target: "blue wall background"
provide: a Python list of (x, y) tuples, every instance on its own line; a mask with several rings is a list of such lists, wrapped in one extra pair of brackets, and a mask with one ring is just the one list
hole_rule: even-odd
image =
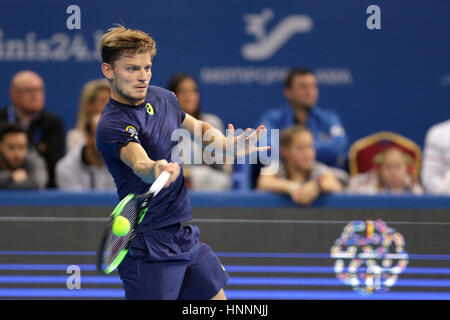
[[(129, 27), (142, 29), (156, 39), (158, 53), (154, 60), (152, 84), (165, 87), (170, 76), (177, 71), (189, 72), (197, 78), (200, 84), (202, 106), (205, 111), (217, 114), (226, 122), (241, 128), (256, 125), (259, 114), (271, 108), (285, 104), (281, 83), (282, 73), (289, 66), (306, 65), (319, 73), (320, 94), (319, 106), (336, 110), (341, 116), (351, 141), (380, 130), (390, 130), (409, 137), (422, 146), (426, 130), (432, 125), (450, 118), (450, 18), (450, 2), (443, 0), (429, 1), (251, 1), (232, 0), (225, 2), (200, 0), (194, 1), (72, 1), (42, 0), (38, 2), (6, 0), (0, 4), (0, 104), (9, 104), (8, 89), (12, 74), (23, 69), (33, 69), (46, 80), (47, 94), (46, 108), (60, 115), (68, 129), (74, 127), (80, 91), (85, 81), (101, 77), (100, 62), (96, 52), (96, 40), (114, 23), (122, 22)], [(245, 44), (257, 42), (255, 36), (247, 33), (244, 17), (249, 14), (261, 14), (266, 7), (272, 11), (272, 17), (264, 27), (268, 35), (290, 15), (306, 15), (312, 22), (312, 29), (305, 33), (286, 35), (286, 41), (269, 58), (262, 60), (250, 60), (242, 55), (241, 49)], [(381, 30), (368, 30), (366, 26), (367, 6), (377, 4), (381, 10)], [(76, 3), (81, 9), (81, 30), (68, 30), (66, 7)], [(258, 81), (251, 72), (268, 72), (270, 77)], [(211, 77), (211, 72), (219, 71), (229, 72), (220, 78)]]

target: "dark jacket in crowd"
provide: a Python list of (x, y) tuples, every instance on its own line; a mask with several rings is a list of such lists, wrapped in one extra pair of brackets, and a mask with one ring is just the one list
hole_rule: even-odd
[(14, 181), (13, 177), (13, 173), (11, 170), (3, 169), (0, 165), (0, 189), (42, 189), (46, 187), (48, 179), (48, 176), (44, 159), (38, 154), (39, 153), (31, 148), (27, 151), (27, 155), (21, 168), (27, 172), (27, 179), (23, 181), (19, 182)]
[[(25, 128), (28, 136), (29, 144), (35, 147), (43, 158), (45, 160), (48, 172), (48, 178), (47, 188), (55, 188), (55, 167), (58, 160), (63, 156), (65, 145), (65, 136), (63, 123), (59, 117), (44, 109), (36, 118), (31, 121), (28, 129)], [(4, 122), (6, 121), (11, 123), (18, 122), (18, 121), (11, 106), (0, 109), (0, 122)]]

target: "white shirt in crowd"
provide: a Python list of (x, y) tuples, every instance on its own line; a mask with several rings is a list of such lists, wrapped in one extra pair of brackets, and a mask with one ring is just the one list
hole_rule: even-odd
[(422, 182), (427, 192), (438, 194), (450, 194), (450, 119), (446, 121), (435, 125), (428, 130), (425, 141), (422, 170)]
[(117, 190), (113, 179), (105, 165), (102, 166), (88, 165), (82, 160), (82, 151), (84, 147), (83, 145), (77, 146), (65, 156), (59, 160), (56, 166), (56, 184), (59, 189), (76, 191), (89, 190)]

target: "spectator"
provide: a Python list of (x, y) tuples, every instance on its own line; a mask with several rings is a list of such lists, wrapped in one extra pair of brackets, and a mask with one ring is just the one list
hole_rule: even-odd
[(66, 190), (116, 190), (115, 184), (112, 177), (106, 167), (102, 157), (96, 148), (95, 132), (100, 116), (98, 113), (86, 121), (84, 144), (77, 146), (58, 162), (56, 168), (56, 183), (58, 188)]
[(414, 194), (423, 194), (423, 188), (418, 184), (413, 182), (412, 175), (408, 172), (408, 168), (412, 160), (411, 156), (396, 147), (392, 147), (387, 149), (375, 156), (376, 168), (364, 173), (359, 174), (352, 178), (347, 189), (348, 192), (366, 194), (374, 194), (382, 192), (388, 192), (397, 193), (410, 192)]
[(426, 135), (424, 151), (424, 156), (422, 170), (422, 182), (427, 192), (438, 194), (450, 194), (450, 120), (437, 124), (430, 128)]
[(26, 133), (19, 125), (15, 124), (3, 123), (0, 127), (0, 189), (40, 189), (45, 188), (48, 178), (45, 162), (37, 152), (33, 148), (28, 146), (28, 139)]
[[(323, 109), (316, 105), (319, 97), (319, 91), (315, 74), (311, 70), (302, 67), (292, 69), (288, 74), (285, 80), (283, 93), (289, 104), (276, 109), (272, 109), (263, 114), (258, 122), (265, 126), (268, 132), (267, 140), (270, 144), (270, 129), (278, 129), (281, 131), (290, 126), (297, 124), (306, 126), (312, 132), (315, 143), (316, 157), (318, 161), (330, 166), (342, 168), (346, 167), (348, 140), (340, 118), (334, 111)], [(236, 184), (238, 188), (253, 188), (257, 179), (261, 165), (247, 165), (239, 167), (240, 172), (235, 175)], [(278, 154), (278, 146), (272, 145), (272, 154)]]
[[(206, 165), (202, 160), (202, 164), (183, 164), (183, 171), (187, 185), (191, 190), (204, 191), (225, 190), (231, 188), (231, 173), (232, 169), (231, 165), (223, 164), (217, 164)], [(200, 107), (200, 97), (197, 84), (191, 76), (182, 73), (178, 73), (171, 78), (168, 85), (170, 91), (174, 92), (182, 109), (189, 114), (197, 119), (210, 123), (214, 127), (224, 133), (224, 125), (220, 118), (212, 114), (203, 112)], [(193, 154), (203, 154), (203, 152), (201, 144), (188, 141), (190, 148), (183, 148), (183, 150), (191, 150), (193, 160)], [(191, 141), (194, 140), (189, 135)]]
[(282, 162), (274, 161), (269, 165), (263, 168), (257, 182), (257, 189), (281, 193), (289, 194), (294, 202), (304, 205), (309, 205), (322, 193), (332, 193), (341, 192), (348, 179), (348, 175), (345, 171), (335, 168), (331, 168), (320, 162), (316, 161), (316, 153), (314, 145), (314, 139), (312, 133), (304, 126), (296, 125), (288, 128), (282, 132), (280, 142), (281, 154)]
[(66, 144), (67, 152), (69, 152), (79, 145), (83, 145), (84, 143), (86, 123), (93, 115), (101, 114), (104, 107), (110, 99), (110, 86), (108, 80), (104, 79), (99, 79), (97, 80), (93, 80), (86, 83), (83, 88), (81, 94), (76, 127), (68, 131), (66, 138)]
[(42, 157), (45, 159), (49, 178), (47, 186), (51, 188), (55, 186), (54, 181), (54, 169), (57, 161), (62, 157), (64, 149), (64, 127), (60, 118), (47, 111), (44, 110), (45, 98), (45, 89), (43, 80), (39, 75), (32, 71), (20, 71), (13, 76), (10, 87), (10, 97), (12, 104), (0, 110), (0, 122), (18, 123), (27, 134), (29, 144), (35, 147)]

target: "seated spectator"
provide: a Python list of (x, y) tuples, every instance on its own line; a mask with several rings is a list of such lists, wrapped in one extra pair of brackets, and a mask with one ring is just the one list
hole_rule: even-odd
[(412, 177), (408, 170), (409, 165), (412, 160), (411, 156), (396, 147), (391, 147), (378, 154), (375, 158), (376, 165), (375, 169), (357, 175), (350, 179), (349, 185), (347, 191), (352, 193), (371, 194), (375, 194), (385, 192), (400, 193), (409, 192), (415, 194), (423, 194), (423, 188), (418, 184), (414, 182)]
[(47, 172), (44, 159), (33, 148), (28, 146), (28, 139), (24, 130), (17, 124), (2, 123), (0, 126), (0, 189), (41, 189), (45, 188), (48, 178)]
[(18, 123), (27, 134), (29, 144), (35, 147), (42, 157), (45, 159), (49, 178), (47, 186), (51, 188), (55, 186), (54, 181), (54, 171), (56, 163), (62, 156), (64, 151), (64, 127), (60, 118), (50, 112), (44, 110), (45, 96), (45, 90), (44, 83), (41, 77), (33, 71), (20, 71), (14, 75), (11, 81), (10, 92), (10, 97), (12, 104), (0, 110), (0, 122)]
[(59, 189), (70, 190), (116, 190), (115, 184), (112, 177), (106, 167), (102, 157), (96, 148), (95, 132), (100, 116), (96, 115), (89, 120), (87, 120), (85, 130), (85, 143), (76, 147), (65, 156), (57, 163), (56, 170), (56, 184)]
[[(306, 126), (312, 133), (315, 143), (316, 156), (317, 160), (329, 166), (346, 168), (348, 141), (347, 136), (339, 116), (334, 111), (317, 106), (317, 102), (319, 97), (319, 90), (315, 74), (309, 69), (301, 67), (302, 68), (293, 68), (288, 74), (285, 80), (283, 93), (289, 105), (269, 110), (262, 115), (258, 123), (265, 126), (268, 132), (267, 139), (269, 145), (271, 140), (270, 133), (270, 129), (278, 129), (281, 131), (293, 125), (297, 124)], [(236, 188), (241, 189), (254, 188), (259, 172), (261, 165), (247, 165), (239, 167), (240, 172), (235, 174)], [(277, 146), (272, 146), (272, 154), (278, 154)]]
[[(183, 171), (186, 181), (187, 186), (192, 190), (201, 191), (216, 191), (230, 189), (231, 185), (231, 173), (232, 169), (231, 165), (225, 164), (216, 164), (206, 165), (202, 158), (202, 164), (193, 164), (183, 163)], [(189, 114), (197, 119), (210, 123), (214, 127), (224, 133), (224, 125), (220, 118), (212, 114), (203, 112), (200, 107), (200, 97), (197, 84), (193, 78), (186, 74), (179, 73), (173, 76), (169, 81), (168, 88), (170, 91), (174, 92), (182, 109)], [(185, 148), (183, 150), (190, 149), (192, 154), (203, 154), (202, 144), (194, 143), (191, 136), (190, 148)]]
[(281, 193), (289, 194), (294, 202), (304, 205), (309, 205), (322, 193), (332, 193), (341, 192), (348, 179), (348, 175), (345, 171), (335, 168), (331, 168), (320, 162), (316, 161), (316, 153), (314, 145), (314, 139), (312, 133), (304, 126), (297, 125), (288, 128), (282, 132), (280, 142), (281, 154), (282, 162), (273, 161), (270, 165), (263, 168), (257, 182), (257, 189)]
[(104, 106), (108, 103), (110, 96), (110, 86), (108, 80), (104, 79), (88, 81), (84, 86), (81, 93), (80, 102), (76, 126), (75, 128), (68, 131), (66, 138), (66, 146), (67, 152), (69, 152), (79, 145), (83, 145), (84, 143), (86, 123), (92, 116), (102, 113)]
[(445, 194), (450, 195), (450, 118), (449, 120), (435, 125), (429, 129), (426, 136), (424, 150), (424, 155), (422, 169), (422, 182), (427, 192), (438, 194)]

